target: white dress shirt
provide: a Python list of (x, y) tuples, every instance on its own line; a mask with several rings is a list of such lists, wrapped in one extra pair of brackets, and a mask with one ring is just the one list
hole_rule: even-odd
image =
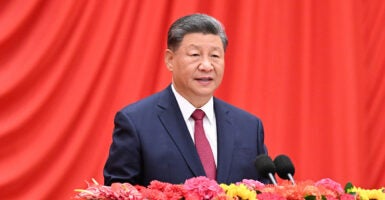
[(211, 97), (209, 101), (203, 106), (200, 108), (196, 108), (182, 96), (176, 91), (173, 85), (172, 86), (172, 90), (176, 98), (179, 107), (182, 113), (184, 119), (193, 141), (195, 141), (194, 136), (194, 128), (195, 122), (193, 118), (191, 116), (193, 112), (197, 109), (201, 109), (205, 112), (205, 116), (203, 119), (203, 125), (206, 137), (207, 138), (212, 150), (215, 162), (217, 165), (217, 133), (215, 113), (214, 112), (213, 97)]

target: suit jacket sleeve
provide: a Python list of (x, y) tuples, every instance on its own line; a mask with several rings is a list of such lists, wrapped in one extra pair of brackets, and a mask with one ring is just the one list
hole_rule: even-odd
[(130, 182), (133, 184), (139, 183), (138, 177), (140, 177), (141, 170), (141, 165), (140, 144), (138, 136), (135, 131), (134, 126), (132, 122), (129, 117), (122, 112), (118, 112), (116, 115), (114, 120), (115, 126), (113, 133), (113, 142), (110, 148), (110, 153), (104, 169), (105, 185), (110, 185), (114, 182)]

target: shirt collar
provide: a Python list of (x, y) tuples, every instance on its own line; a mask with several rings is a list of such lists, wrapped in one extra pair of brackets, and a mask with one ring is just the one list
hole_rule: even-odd
[(196, 108), (181, 95), (178, 93), (172, 83), (172, 90), (175, 96), (179, 107), (182, 113), (183, 117), (185, 121), (188, 121), (192, 114), (196, 109), (200, 109), (204, 111), (207, 118), (210, 124), (214, 123), (214, 114), (213, 97), (211, 97), (207, 103), (203, 106), (200, 108)]

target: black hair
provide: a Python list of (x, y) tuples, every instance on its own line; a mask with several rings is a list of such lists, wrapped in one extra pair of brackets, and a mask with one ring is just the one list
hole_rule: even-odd
[(170, 27), (168, 31), (167, 46), (170, 49), (174, 51), (178, 49), (181, 42), (186, 34), (192, 33), (196, 33), (211, 34), (218, 35), (221, 39), (225, 51), (228, 44), (228, 40), (224, 28), (220, 22), (214, 18), (205, 14), (192, 14), (180, 18), (175, 21)]

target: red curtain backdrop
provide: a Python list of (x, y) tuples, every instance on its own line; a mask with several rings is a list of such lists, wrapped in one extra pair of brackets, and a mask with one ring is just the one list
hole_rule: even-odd
[(280, 154), (285, 154), (291, 157), (296, 167), (295, 180), (317, 180), (328, 177), (344, 184), (351, 180), (355, 185), (367, 188), (385, 186), (385, 109), (385, 0), (320, 1), (312, 0), (178, 1), (125, 0), (105, 1), (79, 0), (51, 1), (41, 0), (0, 1), (0, 199), (68, 199), (74, 195), (73, 189), (86, 187), (85, 181), (93, 178), (103, 183), (102, 172), (111, 140), (114, 115), (120, 108), (166, 87), (170, 82), (170, 74), (166, 69), (163, 59), (168, 25), (180, 16), (197, 12), (210, 14), (222, 21), (228, 33), (229, 45), (226, 55), (226, 70), (223, 83), (217, 92), (217, 96), (260, 117), (264, 122), (267, 145), (272, 158)]

